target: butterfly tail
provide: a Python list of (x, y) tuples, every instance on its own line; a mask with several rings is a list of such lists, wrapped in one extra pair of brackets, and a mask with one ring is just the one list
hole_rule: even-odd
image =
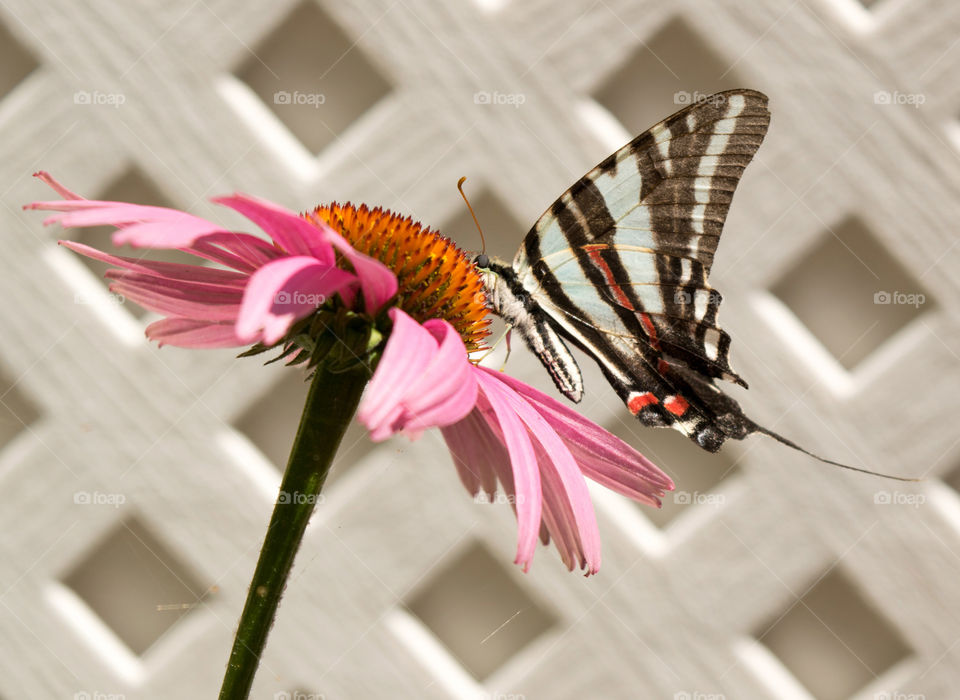
[(905, 482), (916, 482), (923, 480), (920, 478), (905, 477), (886, 474), (837, 462), (820, 456), (800, 446), (794, 442), (775, 432), (754, 423), (754, 432), (760, 433), (772, 438), (781, 443), (793, 449), (801, 452), (821, 462), (849, 470), (893, 480)]

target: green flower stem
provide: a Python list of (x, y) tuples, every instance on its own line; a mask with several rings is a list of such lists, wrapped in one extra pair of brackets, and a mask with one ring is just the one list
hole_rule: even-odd
[(246, 700), (248, 695), (291, 568), (311, 514), (343, 435), (355, 412), (370, 373), (358, 363), (346, 371), (335, 373), (325, 369), (322, 362), (316, 369), (280, 489), (280, 496), (275, 505), (241, 617), (219, 696), (220, 700)]

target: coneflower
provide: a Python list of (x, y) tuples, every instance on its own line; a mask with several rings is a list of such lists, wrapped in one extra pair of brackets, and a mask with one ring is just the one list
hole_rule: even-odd
[[(71, 227), (115, 225), (114, 244), (151, 249), (178, 249), (199, 258), (196, 266), (114, 255), (76, 242), (60, 241), (71, 250), (115, 266), (106, 272), (112, 290), (165, 317), (148, 325), (146, 335), (159, 343), (189, 348), (249, 347), (244, 356), (274, 349), (291, 364), (303, 364), (312, 370), (311, 386), (280, 491), (317, 496), (348, 423), (355, 413), (377, 442), (400, 432), (414, 439), (430, 428), (440, 428), (464, 487), (473, 495), (505, 491), (518, 519), (517, 563), (528, 571), (539, 537), (545, 544), (552, 540), (568, 568), (595, 573), (600, 567), (600, 539), (585, 477), (654, 507), (673, 482), (636, 450), (566, 406), (506, 374), (481, 367), (475, 356), (484, 349), (489, 324), (481, 276), (471, 259), (448, 239), (416, 222), (383, 209), (334, 203), (299, 215), (270, 202), (239, 194), (212, 199), (246, 217), (270, 238), (232, 231), (179, 210), (117, 202), (84, 200), (43, 172), (36, 174), (65, 199), (30, 203), (25, 208), (57, 211), (44, 222)], [(317, 498), (278, 499), (245, 604), (220, 698), (246, 698), (291, 565)]]

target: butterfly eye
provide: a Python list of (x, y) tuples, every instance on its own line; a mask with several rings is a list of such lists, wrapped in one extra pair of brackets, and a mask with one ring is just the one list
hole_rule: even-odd
[(474, 260), (476, 266), (482, 269), (488, 268), (490, 263), (489, 256), (485, 254), (478, 254)]

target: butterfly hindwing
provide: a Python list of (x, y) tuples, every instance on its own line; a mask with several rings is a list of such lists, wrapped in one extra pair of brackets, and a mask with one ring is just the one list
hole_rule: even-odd
[(672, 424), (703, 444), (712, 428), (732, 437), (745, 426), (734, 425), (740, 410), (711, 383), (714, 377), (743, 383), (728, 365), (729, 336), (716, 325), (720, 298), (707, 279), (736, 184), (764, 138), (769, 122), (766, 97), (752, 90), (735, 90), (714, 95), (679, 112), (639, 136), (598, 165), (561, 196), (529, 232), (513, 264), (520, 282), (566, 336), (595, 358), (632, 411), (649, 424)]

